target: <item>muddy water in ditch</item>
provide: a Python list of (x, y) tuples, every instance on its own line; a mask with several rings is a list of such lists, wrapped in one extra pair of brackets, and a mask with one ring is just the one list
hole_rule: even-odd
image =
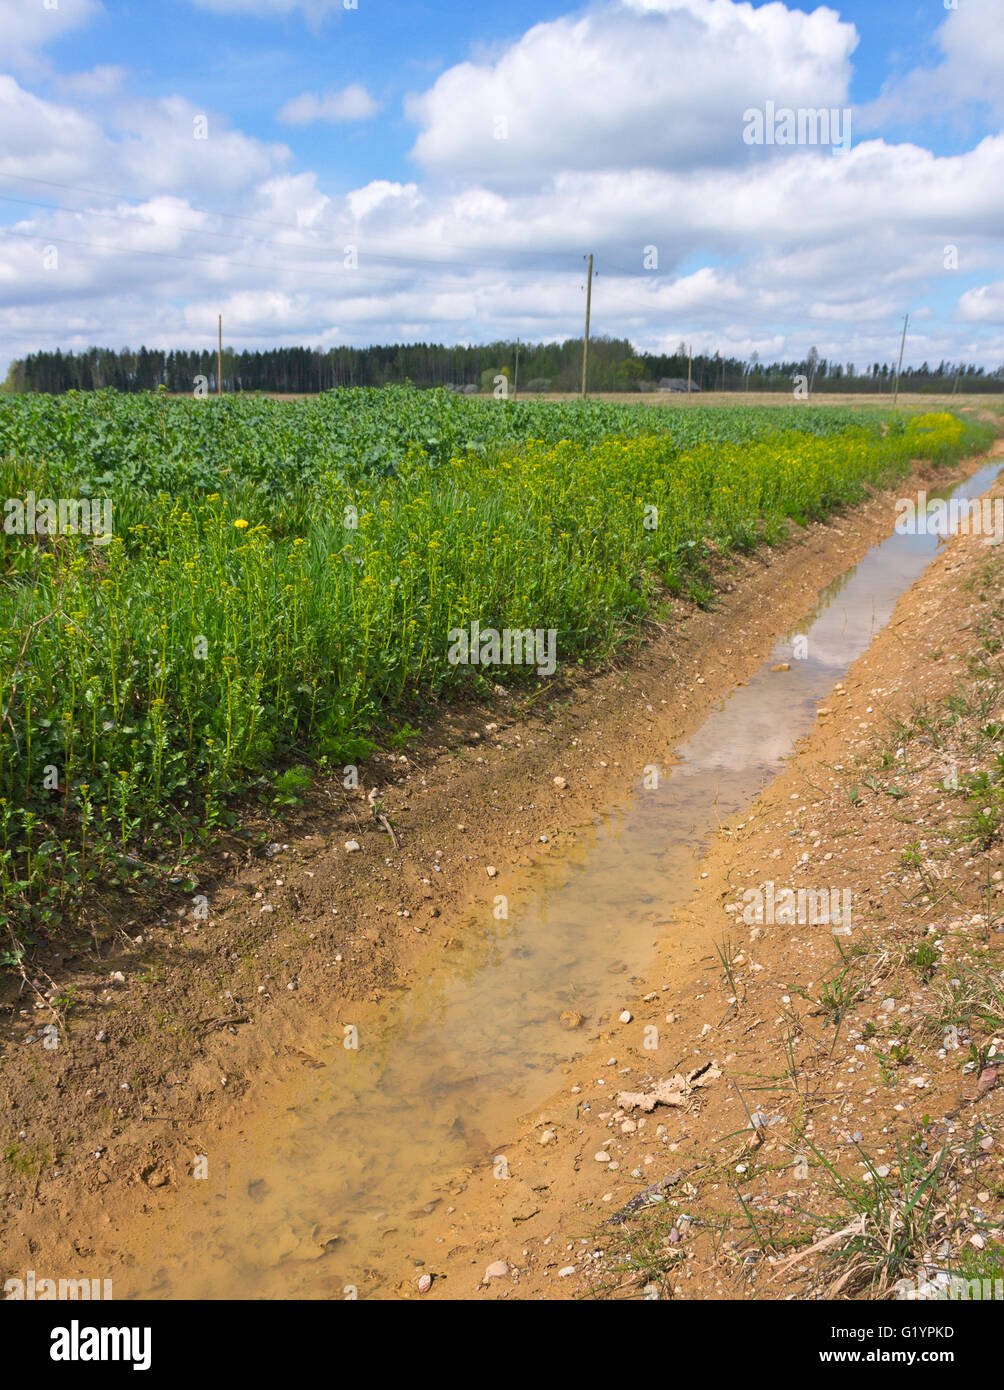
[[(346, 1050), (340, 1025), (303, 1043), (322, 1065), (281, 1083), (228, 1144), (226, 1160), (210, 1159), (210, 1178), (185, 1184), (183, 1197), (136, 1245), (126, 1240), (125, 1266), (114, 1274), (118, 1297), (343, 1298), (346, 1285), (358, 1286), (361, 1297), (391, 1297), (416, 1258), (426, 1258), (421, 1223), (462, 1166), (485, 1164), (514, 1132), (518, 1116), (553, 1093), (583, 1040), (558, 1023), (563, 1008), (591, 1019), (620, 1005), (620, 989), (651, 962), (659, 923), (693, 891), (697, 857), (720, 821), (746, 808), (814, 720), (816, 706), (889, 618), (899, 595), (916, 579), (937, 550), (937, 537), (894, 534), (826, 588), (798, 627), (781, 636), (758, 674), (723, 700), (692, 739), (677, 748), (653, 748), (650, 762), (668, 768), (655, 789), (638, 788), (624, 804), (581, 830), (574, 845), (507, 884), (510, 918), (450, 923), (463, 949), (442, 953), (422, 980), (361, 1029), (358, 1050)], [(930, 496), (978, 496), (996, 477), (996, 466), (983, 469), (962, 486)], [(797, 636), (807, 637), (807, 656), (795, 660), (793, 645)], [(770, 673), (772, 663), (792, 662), (785, 675)]]

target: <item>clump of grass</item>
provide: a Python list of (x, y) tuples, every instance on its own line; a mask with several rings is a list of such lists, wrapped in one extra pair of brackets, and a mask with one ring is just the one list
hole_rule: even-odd
[(950, 1027), (969, 1030), (978, 1022), (987, 1033), (996, 1034), (1004, 1031), (1004, 974), (983, 965), (959, 964), (953, 968), (952, 977), (941, 982), (936, 995), (937, 1005), (932, 1018), (936, 1028), (943, 1032)]
[(844, 1175), (824, 1153), (810, 1145), (826, 1178), (830, 1207), (824, 1216), (806, 1214), (816, 1227), (828, 1228), (837, 1239), (819, 1241), (819, 1261), (834, 1272), (824, 1296), (891, 1296), (898, 1281), (916, 1277), (930, 1251), (953, 1237), (963, 1224), (962, 1206), (951, 1180), (956, 1160), (946, 1148), (931, 1156), (910, 1146), (899, 1146), (895, 1166), (876, 1165), (859, 1145), (855, 1146), (867, 1170), (863, 1178)]

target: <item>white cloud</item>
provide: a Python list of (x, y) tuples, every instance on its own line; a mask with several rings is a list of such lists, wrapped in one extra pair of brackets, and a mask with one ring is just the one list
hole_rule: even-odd
[(1004, 280), (996, 283), (975, 288), (964, 293), (959, 300), (959, 316), (963, 321), (990, 323), (1004, 326)]
[(298, 230), (320, 227), (332, 205), (330, 198), (318, 189), (316, 176), (312, 171), (294, 175), (279, 174), (258, 185), (253, 192), (253, 206), (247, 210), (264, 223), (283, 224)]
[(334, 123), (360, 121), (372, 118), (379, 109), (379, 105), (362, 84), (354, 83), (340, 90), (317, 94), (306, 92), (286, 102), (277, 114), (277, 119), (285, 124), (304, 125), (319, 121)]
[(283, 144), (267, 144), (230, 128), (225, 118), (177, 96), (157, 100), (122, 99), (104, 113), (102, 121), (68, 101), (48, 101), (23, 88), (13, 77), (0, 74), (0, 128), (4, 133), (4, 149), (0, 161), (0, 187), (13, 194), (17, 189), (4, 187), (5, 173), (99, 189), (124, 190), (141, 198), (151, 194), (195, 191), (219, 199), (250, 188), (287, 164), (292, 152)]
[(59, 76), (55, 81), (60, 91), (64, 95), (86, 98), (95, 98), (106, 97), (119, 91), (123, 86), (126, 75), (126, 69), (117, 65), (99, 65), (87, 71)]
[(950, 11), (936, 37), (944, 55), (941, 75), (945, 87), (961, 102), (981, 99), (993, 104), (999, 112), (1004, 112), (1004, 14), (999, 0), (964, 0), (958, 8)]
[(57, 40), (69, 32), (86, 25), (103, 12), (99, 0), (60, 0), (56, 8), (46, 8), (42, 0), (0, 0), (0, 31), (4, 43), (3, 61), (11, 66), (19, 66), (33, 61), (37, 50), (47, 43)]
[(267, 144), (230, 128), (225, 119), (209, 109), (196, 107), (186, 99), (174, 96), (152, 101), (133, 101), (121, 104), (115, 112), (115, 138), (110, 153), (127, 181), (125, 186), (151, 192), (182, 189), (199, 191), (219, 199), (220, 195), (246, 189), (291, 159), (291, 153), (285, 145)]
[(428, 93), (408, 99), (407, 114), (422, 127), (412, 154), (428, 171), (490, 182), (523, 182), (570, 169), (641, 168), (682, 169), (747, 160), (749, 149), (742, 141), (743, 111), (772, 99), (781, 106), (821, 108), (845, 105), (857, 32), (832, 10), (818, 9), (810, 16), (774, 3), (761, 8), (715, 0), (622, 0), (580, 15), (537, 24), (493, 63), (461, 63), (443, 74)]
[(11, 76), (0, 74), (0, 128), (4, 136), (2, 166), (4, 171), (42, 178), (71, 180), (77, 177), (81, 169), (92, 169), (98, 164), (107, 141), (98, 123), (72, 106), (45, 101), (26, 90)]
[(971, 111), (975, 103), (985, 103), (999, 114), (1004, 114), (1004, 14), (1000, 0), (961, 0), (959, 8), (950, 10), (934, 37), (941, 54), (940, 61), (931, 67), (918, 67), (884, 84), (881, 95), (858, 112), (863, 127), (877, 130), (892, 123), (903, 124), (912, 122), (939, 123), (957, 120), (961, 111)]
[(403, 203), (408, 212), (413, 211), (417, 201), (418, 186), (414, 183), (404, 185), (384, 180), (375, 180), (361, 188), (350, 192), (347, 196), (346, 201), (349, 212), (354, 221), (362, 221), (378, 209), (385, 211), (392, 207), (397, 212)]

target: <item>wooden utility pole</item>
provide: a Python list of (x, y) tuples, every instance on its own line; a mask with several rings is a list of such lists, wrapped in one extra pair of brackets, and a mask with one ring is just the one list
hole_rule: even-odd
[(909, 318), (908, 312), (905, 317), (898, 364), (896, 374), (894, 394), (894, 405), (898, 400), (898, 394), (905, 343)]
[(692, 382), (692, 344), (689, 345), (688, 362), (688, 379), (687, 384), (688, 404), (691, 392)]
[(217, 395), (222, 394), (222, 315), (218, 315), (218, 359), (217, 382)]
[(582, 375), (581, 395), (584, 400), (587, 393), (588, 350), (590, 327), (591, 297), (591, 284), (593, 273), (593, 254), (589, 253), (588, 260), (587, 296), (586, 309)]

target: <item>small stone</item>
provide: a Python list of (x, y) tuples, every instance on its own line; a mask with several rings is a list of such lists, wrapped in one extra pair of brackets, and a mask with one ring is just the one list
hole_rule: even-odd
[(542, 1145), (547, 1145), (556, 1141), (557, 1136), (555, 1131), (551, 1129), (543, 1131), (538, 1142)]
[(619, 1015), (619, 1021), (623, 1024), (631, 1023), (633, 1016), (630, 1011), (625, 1009)]
[(566, 789), (567, 785), (567, 780), (560, 776), (555, 776), (553, 779), (554, 786), (560, 790)]
[(432, 1282), (432, 1276), (427, 1273), (423, 1273), (419, 1278), (417, 1287), (420, 1294), (425, 1294), (431, 1288)]
[(482, 1282), (486, 1282), (491, 1279), (503, 1277), (508, 1273), (508, 1265), (503, 1259), (492, 1263), (486, 1269), (484, 1277)]
[(345, 848), (346, 852), (355, 852), (360, 850), (361, 846), (356, 840), (350, 840), (345, 843)]
[(498, 872), (497, 867), (490, 865), (486, 868), (487, 877), (492, 878), (497, 876)]
[(977, 1096), (980, 1098), (996, 1086), (998, 1079), (998, 1071), (996, 1067), (987, 1067), (980, 1074), (977, 1086)]
[(610, 1163), (610, 1155), (604, 1150), (599, 1150), (594, 1155), (594, 1160), (598, 1162), (603, 1162)]
[(559, 1272), (559, 1278), (566, 1278), (574, 1274), (576, 1270), (574, 1265), (570, 1265), (562, 1268)]

